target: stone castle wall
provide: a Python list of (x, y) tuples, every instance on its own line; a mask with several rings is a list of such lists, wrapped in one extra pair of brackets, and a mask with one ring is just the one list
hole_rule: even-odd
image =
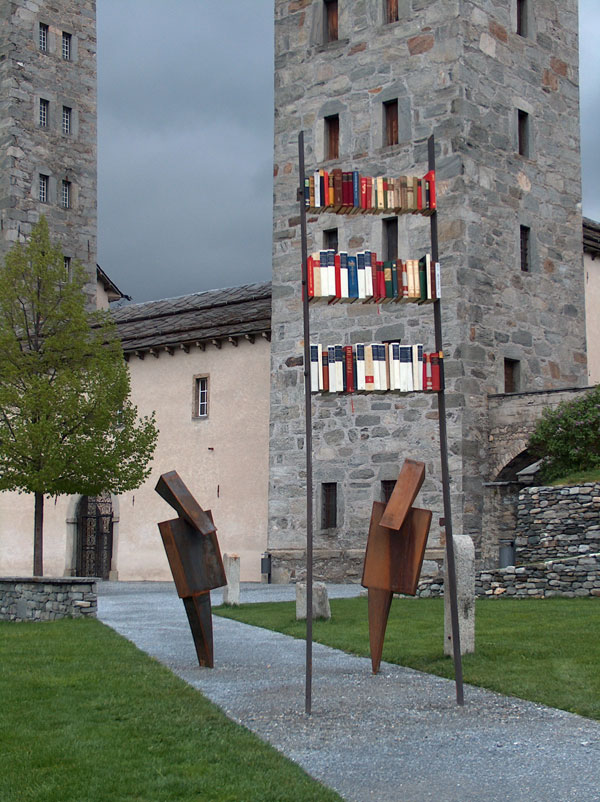
[[(42, 214), (48, 219), (52, 238), (60, 243), (65, 255), (82, 262), (90, 274), (90, 294), (95, 292), (97, 240), (96, 97), (96, 37), (94, 0), (63, 0), (59, 3), (50, 3), (43, 0), (0, 0), (0, 24), (2, 28), (2, 43), (0, 55), (0, 111), (2, 122), (0, 129), (0, 258), (18, 240), (23, 241)], [(45, 203), (39, 201), (39, 174), (48, 176), (48, 197)], [(61, 208), (62, 181), (70, 182), (70, 208)], [(46, 127), (40, 127), (39, 99), (48, 100), (48, 118)], [(48, 25), (46, 52), (39, 50), (39, 24)], [(63, 107), (71, 109), (70, 132), (63, 132)], [(70, 59), (63, 58), (63, 32), (70, 35)]]
[[(269, 552), (284, 566), (293, 551), (302, 559), (305, 541), (305, 464), (298, 188), (298, 131), (305, 132), (306, 169), (357, 169), (369, 175), (424, 174), (427, 168), (426, 139), (435, 133), (438, 188), (438, 212), (453, 530), (474, 537), (478, 558), (482, 557), (483, 482), (488, 479), (487, 394), (504, 391), (504, 358), (519, 361), (522, 390), (584, 384), (583, 277), (581, 266), (577, 72), (577, 2), (546, 2), (537, 13), (528, 39), (517, 35), (510, 10), (495, 3), (439, 0), (407, 3), (399, 23), (384, 23), (382, 2), (340, 4), (339, 41), (323, 44), (323, 4), (314, 0), (277, 0), (275, 7), (275, 117), (273, 287)], [(436, 396), (416, 394), (401, 396), (387, 394), (313, 399), (315, 549), (339, 556), (364, 548), (372, 500), (381, 498), (381, 480), (395, 479), (405, 456), (426, 462), (427, 478), (417, 503), (434, 511), (431, 545), (439, 543), (438, 519), (442, 514)], [(312, 342), (348, 344), (397, 339), (433, 350), (433, 318), (431, 307), (342, 304), (311, 310)], [(382, 217), (315, 215), (308, 219), (308, 252), (322, 248), (327, 229), (338, 228), (339, 249), (352, 252), (369, 247), (383, 254)], [(410, 215), (399, 220), (399, 257), (412, 258), (430, 249), (428, 220)], [(320, 528), (320, 483), (338, 483), (338, 525), (333, 531)], [(398, 99), (399, 145), (383, 145), (383, 102)], [(340, 125), (340, 160), (325, 160), (325, 117), (338, 114)], [(532, 146), (529, 158), (517, 153), (517, 110), (530, 114)], [(532, 251), (531, 274), (520, 272), (519, 226), (531, 227)], [(341, 568), (330, 557), (331, 572), (338, 576)]]

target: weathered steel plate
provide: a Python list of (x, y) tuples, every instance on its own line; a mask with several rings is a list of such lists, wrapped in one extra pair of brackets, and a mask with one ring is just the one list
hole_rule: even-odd
[(396, 530), (400, 530), (405, 518), (415, 499), (423, 483), (425, 475), (425, 464), (411, 459), (405, 460), (381, 520), (381, 525)]

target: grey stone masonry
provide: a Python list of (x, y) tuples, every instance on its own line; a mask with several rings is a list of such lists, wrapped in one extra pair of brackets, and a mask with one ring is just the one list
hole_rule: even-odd
[(38, 577), (2, 577), (0, 581), (0, 620), (11, 621), (48, 621), (68, 617), (74, 618), (96, 616), (97, 606), (96, 581), (82, 577), (60, 578)]
[[(484, 481), (491, 479), (488, 461), (488, 395), (505, 391), (505, 359), (517, 364), (518, 390), (539, 390), (582, 386), (586, 380), (583, 271), (581, 241), (577, 0), (546, 0), (531, 11), (526, 37), (516, 33), (516, 3), (491, 0), (405, 0), (399, 4), (399, 21), (387, 25), (382, 0), (339, 3), (339, 40), (324, 42), (324, 0), (275, 0), (275, 106), (272, 354), (269, 545), (275, 568), (290, 564), (290, 553), (303, 554), (306, 538), (303, 350), (297, 136), (304, 130), (306, 169), (356, 169), (366, 175), (424, 175), (427, 169), (427, 137), (435, 135), (449, 462), (454, 532), (474, 538), (477, 560), (482, 557)], [(372, 394), (313, 398), (315, 549), (333, 555), (316, 579), (344, 574), (343, 554), (365, 548), (371, 503), (382, 496), (381, 481), (395, 479), (406, 456), (426, 462), (427, 477), (416, 504), (434, 510), (430, 546), (437, 546), (442, 508), (436, 395)], [(334, 345), (399, 339), (406, 344), (423, 343), (427, 352), (435, 349), (431, 306), (354, 304), (311, 307), (311, 342)], [(353, 253), (368, 248), (387, 259), (382, 215), (319, 215), (308, 218), (308, 253), (323, 248), (328, 230), (337, 229), (339, 249)], [(398, 220), (398, 258), (417, 258), (431, 248), (428, 218), (408, 214)], [(338, 483), (337, 527), (321, 528), (321, 483)], [(385, 145), (384, 104), (398, 100), (398, 144)], [(339, 118), (339, 159), (326, 158), (326, 117)], [(530, 237), (527, 253), (521, 251), (522, 231)]]
[[(515, 534), (515, 566), (483, 570), (476, 575), (475, 595), (495, 598), (508, 597), (520, 598), (562, 596), (568, 597), (591, 596), (600, 597), (600, 483), (589, 483), (571, 487), (533, 487), (524, 489), (519, 495)], [(443, 576), (424, 577), (419, 586), (419, 596), (437, 596), (443, 593)]]
[[(95, 287), (97, 242), (96, 95), (96, 37), (94, 0), (0, 0), (0, 258), (17, 241), (23, 241), (42, 214), (47, 217), (53, 240), (59, 242), (66, 256), (80, 260), (89, 272), (90, 288)], [(40, 181), (45, 182), (45, 200), (40, 195)], [(63, 195), (63, 182), (68, 196)]]

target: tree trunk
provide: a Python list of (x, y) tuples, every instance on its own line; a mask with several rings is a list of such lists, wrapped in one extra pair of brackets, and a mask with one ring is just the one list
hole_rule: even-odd
[(35, 492), (34, 533), (33, 570), (33, 576), (43, 576), (43, 515), (44, 497), (43, 493)]

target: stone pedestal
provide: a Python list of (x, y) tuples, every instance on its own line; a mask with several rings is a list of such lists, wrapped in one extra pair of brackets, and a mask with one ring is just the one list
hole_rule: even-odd
[(227, 580), (227, 584), (223, 589), (223, 603), (236, 606), (240, 604), (240, 557), (236, 554), (223, 554), (223, 562)]
[[(474, 545), (470, 536), (464, 535), (453, 536), (456, 570), (457, 598), (461, 654), (475, 652), (475, 558)], [(453, 655), (450, 597), (447, 591), (449, 586), (446, 567), (444, 582), (445, 631), (444, 636), (444, 654)]]
[[(327, 619), (331, 619), (331, 614), (327, 590), (325, 583), (319, 582), (313, 582), (313, 588), (312, 619), (320, 618)], [(306, 583), (296, 583), (296, 620), (306, 620), (307, 616), (307, 587)]]

